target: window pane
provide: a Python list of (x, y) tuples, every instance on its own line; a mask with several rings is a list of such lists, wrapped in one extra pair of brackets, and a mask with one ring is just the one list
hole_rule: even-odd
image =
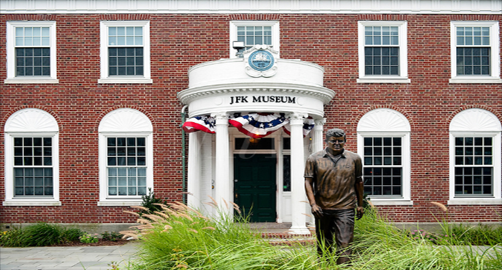
[[(145, 137), (123, 137), (113, 138), (108, 138), (108, 159), (113, 161), (117, 164), (109, 164), (107, 165), (116, 167), (108, 167), (108, 181), (109, 187), (117, 186), (115, 195), (109, 194), (109, 196), (134, 196), (141, 195), (138, 186), (142, 185), (143, 189), (140, 190), (146, 190), (146, 186), (145, 147), (138, 147), (138, 145), (145, 145)], [(144, 155), (141, 157), (138, 156), (140, 152)]]
[(260, 44), (268, 45), (272, 45), (272, 31), (270, 26), (239, 26), (237, 30), (237, 40), (245, 42), (246, 49), (250, 48), (254, 45), (262, 45)]
[(465, 166), (463, 167), (455, 167), (455, 175), (456, 195), (465, 197), (480, 196), (491, 196), (492, 184), (492, 153), (491, 151), (486, 151), (486, 149), (491, 149), (491, 147), (486, 147), (487, 142), (491, 143), (491, 137), (455, 137), (455, 154), (456, 166)]

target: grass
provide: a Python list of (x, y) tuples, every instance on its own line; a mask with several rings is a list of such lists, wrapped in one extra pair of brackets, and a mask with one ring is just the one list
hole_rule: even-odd
[[(494, 230), (493, 236), (490, 228), (480, 227), (482, 233), (491, 239), (491, 248), (482, 249), (467, 243), (464, 237), (475, 230), (467, 228), (456, 233), (459, 237), (437, 237), (433, 242), (431, 237), (422, 236), (418, 237), (411, 232), (400, 230), (378, 215), (376, 211), (369, 209), (363, 218), (356, 222), (351, 265), (336, 266), (336, 257), (326, 252), (323, 258), (318, 258), (314, 245), (273, 245), (246, 226), (246, 218), (237, 216), (238, 224), (229, 218), (213, 219), (206, 217), (199, 211), (188, 207), (180, 203), (173, 203), (154, 214), (138, 216), (138, 220), (141, 224), (130, 231), (122, 232), (127, 237), (134, 237), (142, 240), (139, 258), (128, 269), (225, 269), (278, 269), (282, 270), (297, 269), (439, 269), (502, 269), (502, 250), (499, 230)], [(448, 231), (444, 232), (454, 234)]]

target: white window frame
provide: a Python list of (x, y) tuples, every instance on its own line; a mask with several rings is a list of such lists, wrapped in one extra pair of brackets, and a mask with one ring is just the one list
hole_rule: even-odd
[[(150, 21), (100, 21), (100, 78), (97, 83), (109, 84), (118, 83), (153, 83), (151, 76), (150, 46)], [(144, 64), (143, 68), (144, 72), (143, 76), (109, 76), (108, 57), (108, 37), (109, 27), (128, 27), (126, 26), (143, 27), (143, 47), (144, 57), (143, 55)]]
[(411, 201), (411, 143), (410, 139), (411, 127), (405, 116), (395, 110), (382, 108), (373, 110), (365, 114), (359, 121), (357, 129), (357, 149), (358, 153), (363, 159), (363, 168), (364, 166), (364, 137), (401, 137), (402, 139), (402, 186), (402, 197), (398, 198), (378, 198), (381, 196), (369, 196), (369, 197), (374, 205), (413, 205), (413, 201)]
[[(54, 117), (45, 111), (38, 109), (28, 108), (16, 112), (8, 118), (5, 125), (4, 142), (5, 185), (5, 199), (2, 206), (61, 206), (59, 195), (59, 132), (57, 123)], [(27, 197), (29, 196), (16, 197), (14, 193), (14, 137), (52, 137), (52, 151), (53, 185), (53, 197)]]
[(230, 53), (229, 58), (237, 58), (236, 53), (237, 55), (237, 50), (233, 48), (233, 41), (237, 41), (237, 30), (238, 26), (272, 26), (272, 49), (280, 54), (280, 29), (278, 21), (231, 21), (230, 24), (229, 54)]
[(99, 144), (99, 173), (100, 199), (97, 206), (122, 206), (141, 205), (142, 200), (141, 196), (108, 196), (107, 159), (107, 141), (108, 137), (145, 137), (146, 157), (146, 163), (147, 195), (150, 188), (153, 190), (154, 186), (153, 175), (153, 127), (148, 117), (141, 112), (134, 109), (123, 108), (115, 110), (107, 114), (101, 121), (98, 129), (99, 133), (98, 146)]
[[(5, 84), (50, 84), (59, 83), (57, 76), (57, 50), (56, 27), (56, 21), (7, 21), (6, 37), (7, 41), (6, 47), (7, 53), (7, 77), (4, 81)], [(15, 39), (16, 27), (49, 27), (50, 35), (50, 76), (22, 76), (16, 77), (16, 54)]]
[[(500, 46), (499, 23), (498, 21), (451, 21), (451, 52), (451, 76), (450, 83), (502, 83), (502, 79), (500, 77)], [(490, 62), (491, 72), (490, 70), (491, 76), (485, 75), (457, 75), (457, 62), (456, 58), (457, 46), (457, 27), (490, 27), (490, 37), (491, 57)]]
[[(468, 109), (457, 114), (452, 120), (450, 124), (449, 145), (449, 157), (450, 163), (449, 167), (450, 175), (450, 185), (448, 205), (502, 205), (501, 188), (502, 174), (501, 145), (501, 139), (502, 127), (500, 122), (497, 117), (490, 112), (482, 109)], [(455, 197), (455, 137), (493, 137), (493, 184), (492, 188), (493, 192), (493, 197)]]
[[(358, 21), (358, 45), (359, 67), (359, 77), (357, 80), (358, 83), (409, 83), (412, 81), (408, 78), (407, 35), (407, 21)], [(365, 26), (397, 26), (399, 35), (399, 75), (365, 75)]]

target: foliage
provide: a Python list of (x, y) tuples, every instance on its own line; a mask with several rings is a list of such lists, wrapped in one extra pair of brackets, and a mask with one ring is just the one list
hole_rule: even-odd
[(15, 228), (7, 231), (3, 231), (0, 235), (0, 246), (11, 247), (19, 247), (23, 246), (21, 242), (21, 238), (22, 230), (17, 228)]
[(69, 228), (67, 229), (62, 231), (61, 238), (62, 238), (62, 242), (73, 242), (79, 240), (79, 239), (84, 233), (83, 231), (77, 228)]
[(502, 227), (497, 227), (493, 228), (483, 224), (479, 224), (478, 226), (469, 226), (461, 224), (460, 225), (450, 226), (443, 226), (443, 233), (453, 236), (453, 243), (459, 245), (482, 245), (489, 246), (502, 245)]
[(109, 241), (117, 241), (123, 236), (119, 233), (115, 232), (111, 232), (105, 231), (105, 232), (101, 234), (101, 236), (102, 240)]
[(2, 232), (0, 239), (0, 246), (13, 247), (47, 246), (51, 246), (74, 241), (78, 239), (78, 237), (84, 233), (79, 228), (73, 228), (67, 229), (59, 225), (40, 222), (23, 228), (15, 228), (8, 231)]
[(142, 202), (141, 206), (147, 209), (141, 209), (139, 213), (141, 217), (144, 214), (151, 214), (162, 209), (160, 205), (161, 204), (166, 205), (166, 201), (162, 199), (158, 198), (156, 198), (154, 192), (153, 193), (150, 187), (148, 190), (148, 194), (143, 196), (142, 197)]
[[(411, 232), (398, 229), (382, 217), (372, 208), (368, 208), (364, 217), (356, 222), (351, 266), (336, 266), (336, 256), (327, 252), (321, 258), (317, 257), (315, 245), (272, 245), (247, 226), (245, 217), (238, 216), (239, 224), (220, 212), (212, 218), (205, 217), (200, 211), (192, 209), (180, 203), (173, 203), (168, 207), (163, 205), (162, 210), (139, 219), (141, 225), (134, 227), (132, 231), (120, 232), (127, 236), (132, 236), (142, 240), (140, 258), (130, 269), (240, 269), (384, 269), (502, 269), (502, 247), (498, 246), (482, 249), (469, 245), (460, 247), (453, 243), (451, 236), (445, 237), (417, 230), (414, 236)], [(226, 209), (215, 204), (212, 205), (221, 210)], [(442, 241), (447, 237), (449, 241)]]
[(98, 236), (97, 234), (92, 235), (88, 233), (84, 233), (80, 238), (80, 242), (89, 244), (92, 243), (97, 243), (99, 241)]

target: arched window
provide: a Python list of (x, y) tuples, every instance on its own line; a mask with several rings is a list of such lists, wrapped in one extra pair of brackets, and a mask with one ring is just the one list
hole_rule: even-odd
[(59, 198), (59, 165), (58, 134), (59, 130), (57, 122), (53, 116), (46, 112), (40, 109), (28, 108), (16, 112), (10, 116), (6, 122), (4, 130), (5, 152), (5, 200), (3, 205), (8, 206), (57, 206), (61, 205)]
[(137, 110), (124, 108), (115, 110), (107, 114), (101, 121), (99, 127), (99, 135), (100, 197), (99, 206), (108, 206), (136, 205), (142, 202), (141, 196), (146, 195), (149, 188), (153, 188), (153, 138), (152, 140), (153, 127), (147, 116)]
[(450, 124), (450, 199), (448, 204), (501, 204), (501, 135), (502, 127), (498, 118), (490, 112), (482, 109), (468, 109), (457, 114), (452, 120)]
[(372, 201), (376, 205), (411, 205), (410, 178), (410, 134), (411, 128), (409, 123), (405, 116), (395, 110), (389, 109), (375, 109), (365, 114), (360, 120), (357, 127), (358, 141), (358, 152), (363, 160), (363, 175), (365, 182), (364, 192), (369, 195)]

